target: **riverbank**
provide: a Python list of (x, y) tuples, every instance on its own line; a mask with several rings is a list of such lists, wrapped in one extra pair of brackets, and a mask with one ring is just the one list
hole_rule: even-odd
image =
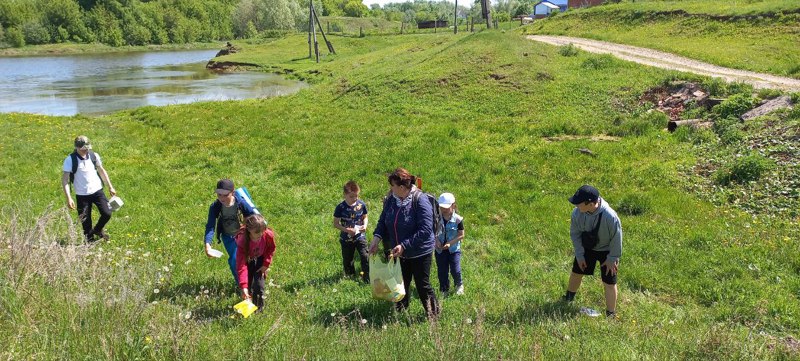
[(204, 43), (176, 44), (150, 45), (140, 46), (126, 46), (114, 47), (99, 43), (90, 44), (76, 43), (47, 44), (43, 45), (27, 45), (21, 48), (8, 48), (0, 49), (0, 57), (48, 56), (49, 55), (67, 55), (90, 54), (116, 53), (135, 52), (160, 51), (196, 50), (217, 49), (221, 49), (225, 47), (225, 41), (220, 42)]

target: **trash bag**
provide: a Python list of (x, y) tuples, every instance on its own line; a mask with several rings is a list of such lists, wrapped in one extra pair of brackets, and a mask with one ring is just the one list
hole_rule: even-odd
[(370, 282), (372, 290), (372, 294), (373, 298), (393, 302), (397, 302), (403, 299), (406, 294), (404, 287), (401, 268), (399, 260), (395, 258), (389, 258), (388, 262), (383, 262), (380, 255), (374, 255), (369, 257)]
[(252, 313), (258, 309), (259, 308), (255, 305), (249, 300), (245, 300), (235, 305), (234, 308), (236, 312), (242, 314), (243, 318), (248, 318)]

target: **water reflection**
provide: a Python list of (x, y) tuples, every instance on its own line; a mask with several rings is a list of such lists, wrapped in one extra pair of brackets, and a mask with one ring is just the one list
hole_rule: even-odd
[(163, 105), (189, 103), (199, 101), (241, 99), (276, 96), (295, 92), (304, 87), (304, 83), (288, 80), (276, 75), (256, 72), (221, 74), (208, 71), (204, 68), (205, 62), (214, 56), (215, 51), (182, 51), (178, 52), (135, 53), (45, 57), (0, 58), (0, 68), (6, 70), (0, 73), (0, 112), (23, 112), (53, 115), (97, 114), (149, 105)]

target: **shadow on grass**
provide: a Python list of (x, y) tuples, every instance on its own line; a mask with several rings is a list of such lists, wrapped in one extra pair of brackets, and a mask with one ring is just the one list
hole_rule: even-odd
[(513, 312), (500, 315), (487, 315), (486, 320), (490, 323), (507, 323), (511, 322), (525, 324), (534, 324), (546, 323), (556, 321), (564, 321), (575, 318), (579, 312), (579, 305), (574, 302), (570, 303), (558, 300), (541, 303), (527, 302), (522, 304)]
[(342, 280), (347, 278), (339, 272), (336, 273), (330, 274), (315, 279), (307, 280), (297, 280), (283, 285), (282, 288), (289, 292), (296, 292), (296, 291), (307, 287), (311, 287), (321, 285), (331, 285), (337, 283)]

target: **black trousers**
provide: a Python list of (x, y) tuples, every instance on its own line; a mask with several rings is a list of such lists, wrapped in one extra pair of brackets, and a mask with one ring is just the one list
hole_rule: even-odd
[(262, 273), (257, 271), (263, 266), (263, 257), (259, 257), (247, 262), (248, 278), (249, 290), (253, 304), (257, 306), (260, 310), (263, 308), (264, 300), (265, 281)]
[(340, 240), (342, 250), (343, 270), (346, 275), (355, 275), (356, 273), (354, 265), (354, 260), (355, 252), (357, 251), (360, 258), (361, 270), (364, 274), (362, 278), (369, 281), (369, 268), (367, 244), (365, 239), (361, 240), (345, 241)]
[[(90, 195), (77, 195), (77, 211), (82, 224), (84, 235), (88, 238), (90, 234), (100, 234), (111, 217), (111, 211), (108, 205), (108, 200), (103, 190), (102, 189)], [(92, 228), (92, 203), (99, 209), (100, 217), (96, 225)]]
[(396, 307), (400, 310), (408, 308), (411, 294), (410, 289), (411, 282), (413, 277), (418, 293), (423, 306), (428, 317), (433, 317), (439, 315), (439, 306), (433, 289), (430, 283), (430, 275), (432, 259), (432, 253), (424, 256), (410, 259), (401, 258), (400, 261), (406, 295), (401, 301), (396, 303)]

